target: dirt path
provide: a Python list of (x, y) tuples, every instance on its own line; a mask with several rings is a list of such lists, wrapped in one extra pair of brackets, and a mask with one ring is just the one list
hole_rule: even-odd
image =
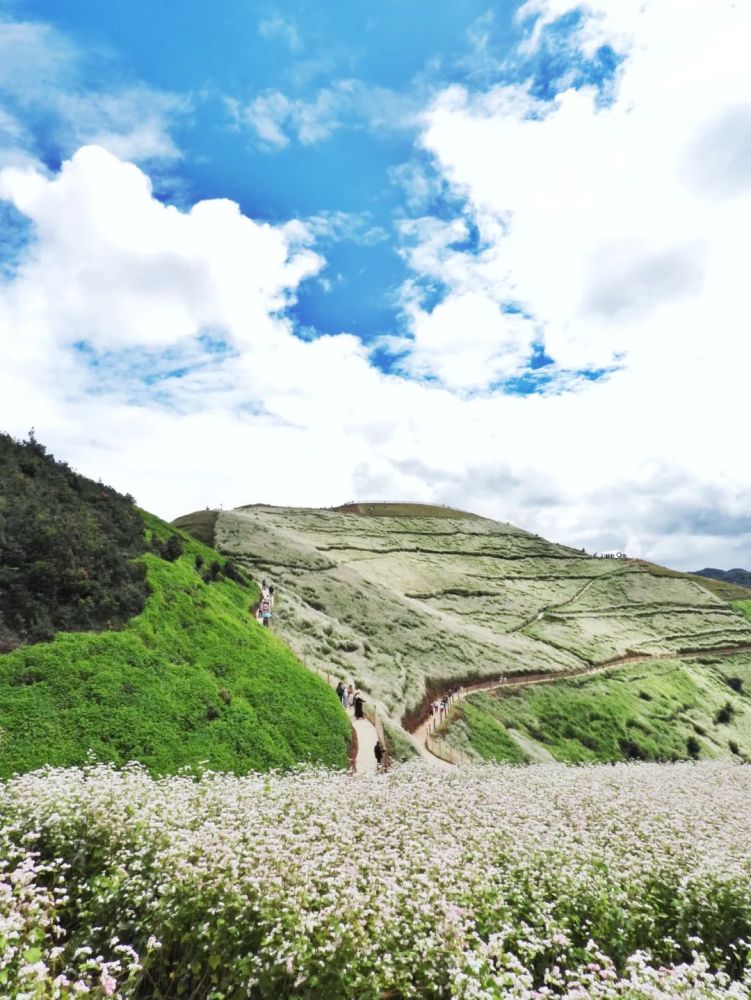
[[(723, 647), (711, 649), (691, 650), (674, 654), (632, 654), (614, 658), (604, 663), (579, 670), (556, 674), (530, 675), (523, 677), (505, 678), (487, 683), (481, 683), (461, 688), (453, 695), (452, 704), (473, 694), (500, 689), (514, 689), (535, 684), (555, 683), (574, 678), (584, 678), (634, 664), (672, 660), (691, 661), (703, 656), (728, 656), (751, 652), (751, 644), (735, 647)], [(431, 730), (432, 719), (429, 715), (412, 733), (415, 742), (421, 750), (422, 755), (428, 757), (446, 767), (456, 766), (436, 756), (427, 748), (427, 738)]]
[(375, 774), (377, 770), (377, 764), (374, 752), (375, 745), (377, 741), (377, 734), (375, 726), (366, 718), (360, 719), (355, 719), (353, 709), (347, 709), (357, 735), (358, 745), (354, 771), (358, 774)]

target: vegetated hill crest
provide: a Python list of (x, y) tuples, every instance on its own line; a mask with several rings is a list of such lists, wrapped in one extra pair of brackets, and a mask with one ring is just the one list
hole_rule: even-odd
[(256, 575), (270, 577), (279, 588), (274, 624), (280, 635), (310, 664), (357, 682), (396, 719), (417, 708), (428, 692), (462, 680), (506, 674), (567, 672), (633, 655), (666, 654), (751, 644), (751, 625), (701, 580), (636, 561), (592, 558), (580, 550), (550, 542), (512, 525), (442, 508), (419, 509), (421, 505), (358, 503), (339, 509), (282, 508), (255, 504), (228, 511), (200, 511), (174, 522), (189, 530), (210, 528), (217, 549)]
[(722, 581), (751, 589), (751, 571), (740, 568), (734, 568), (726, 571), (714, 568), (705, 568), (695, 572), (696, 575), (719, 581)]

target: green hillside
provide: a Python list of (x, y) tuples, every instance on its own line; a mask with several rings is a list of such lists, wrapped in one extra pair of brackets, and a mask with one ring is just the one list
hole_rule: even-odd
[(751, 655), (722, 658), (709, 656), (683, 663), (672, 661), (628, 666), (590, 677), (475, 694), (457, 703), (437, 735), (448, 743), (484, 760), (515, 762), (554, 760), (566, 762), (610, 762), (622, 759), (662, 761), (730, 756), (751, 762)]
[[(332, 689), (303, 667), (280, 639), (256, 623), (248, 611), (258, 600), (258, 588), (210, 548), (129, 504), (140, 526), (143, 554), (136, 557), (136, 577), (146, 581), (148, 596), (142, 611), (112, 631), (59, 631), (51, 641), (26, 644), (0, 656), (0, 777), (46, 765), (62, 766), (83, 764), (89, 757), (121, 764), (137, 759), (155, 773), (173, 773), (187, 765), (242, 773), (255, 769), (285, 768), (307, 760), (341, 768), (347, 766), (350, 725)], [(58, 493), (50, 486), (47, 495), (49, 522), (54, 525)], [(100, 542), (113, 545), (110, 536)]]
[(416, 714), (429, 690), (442, 690), (460, 680), (526, 673), (563, 674), (637, 654), (666, 657), (684, 652), (751, 645), (751, 625), (703, 580), (635, 561), (592, 558), (581, 551), (549, 542), (510, 524), (425, 505), (360, 503), (335, 510), (294, 509), (254, 505), (230, 511), (200, 511), (174, 522), (212, 538), (219, 551), (256, 576), (266, 575), (279, 585), (274, 628), (307, 662), (359, 683), (394, 720)]

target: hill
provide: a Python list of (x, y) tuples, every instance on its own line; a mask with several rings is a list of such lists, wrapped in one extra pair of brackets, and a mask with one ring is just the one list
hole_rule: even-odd
[(751, 571), (738, 568), (725, 571), (713, 568), (706, 568), (695, 572), (696, 575), (710, 579), (727, 583), (751, 589)]
[(79, 476), (64, 463), (55, 461), (31, 433), (30, 440), (22, 444), (0, 433), (0, 653), (22, 644), (51, 638), (58, 631), (118, 627), (143, 608), (148, 592), (143, 564), (133, 559), (146, 549), (142, 522), (131, 497), (120, 496), (114, 489)]
[[(158, 774), (173, 773), (187, 765), (244, 773), (312, 761), (345, 768), (351, 727), (331, 688), (305, 669), (279, 638), (257, 624), (248, 610), (258, 602), (259, 588), (209, 547), (136, 508), (130, 499), (74, 474), (42, 452), (35, 442), (20, 444), (4, 441), (2, 447), (20, 473), (3, 480), (2, 543), (21, 567), (25, 561), (35, 567), (33, 574), (4, 575), (5, 592), (21, 596), (14, 606), (21, 610), (8, 620), (16, 644), (23, 637), (24, 644), (0, 656), (0, 777), (46, 765), (63, 766), (84, 764), (90, 757), (120, 764), (136, 759)], [(105, 554), (113, 569), (91, 590), (70, 585), (100, 567)], [(142, 610), (126, 618), (128, 604), (111, 596), (136, 593)], [(18, 529), (17, 509), (31, 510), (37, 530)], [(57, 631), (51, 641), (37, 641), (36, 620)], [(65, 631), (97, 625), (102, 631)], [(104, 504), (120, 513), (101, 513)], [(144, 589), (133, 591), (131, 580)], [(22, 471), (27, 461), (33, 473)]]
[(438, 733), (439, 739), (475, 759), (518, 763), (551, 760), (566, 762), (609, 762), (621, 759), (667, 761), (731, 756), (751, 763), (751, 655), (742, 654), (732, 657), (703, 656), (688, 663), (666, 661), (622, 667), (609, 672), (571, 680), (473, 694), (456, 704)]
[(361, 503), (325, 510), (249, 506), (230, 511), (203, 511), (177, 519), (176, 524), (212, 539), (220, 552), (254, 574), (270, 576), (279, 587), (274, 628), (308, 663), (357, 681), (393, 718), (409, 722), (420, 714), (427, 695), (457, 681), (526, 673), (564, 673), (636, 654), (663, 655), (751, 644), (751, 624), (699, 579), (639, 562), (589, 557), (581, 551), (547, 541), (510, 524), (423, 505)]

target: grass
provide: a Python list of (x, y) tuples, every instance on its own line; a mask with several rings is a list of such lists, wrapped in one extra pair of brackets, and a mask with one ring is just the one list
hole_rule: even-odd
[(639, 561), (653, 576), (666, 576), (674, 578), (685, 579), (698, 584), (724, 601), (733, 602), (751, 598), (749, 594), (749, 588), (730, 582), (724, 581), (689, 573), (685, 573), (645, 561)]
[(471, 674), (481, 678), (521, 672), (548, 673), (575, 671), (588, 661), (603, 662), (637, 649), (669, 656), (684, 648), (751, 645), (751, 624), (699, 583), (677, 574), (655, 575), (637, 564), (591, 558), (503, 523), (484, 519), (451, 520), (451, 509), (409, 504), (364, 504), (374, 517), (333, 510), (256, 506), (220, 512), (215, 524), (217, 549), (255, 577), (267, 576), (280, 586), (283, 596), (274, 611), (277, 632), (311, 665), (348, 680), (357, 676), (383, 714), (395, 722), (421, 706), (432, 680), (440, 692)]
[(379, 502), (377, 503), (348, 503), (333, 509), (339, 512), (372, 516), (391, 517), (459, 519), (482, 520), (481, 516), (442, 505), (434, 505), (415, 502), (393, 503)]
[[(280, 639), (251, 620), (248, 610), (259, 594), (255, 585), (245, 586), (225, 578), (206, 584), (196, 567), (196, 557), (202, 557), (206, 566), (218, 558), (215, 552), (185, 534), (183, 555), (172, 563), (150, 553), (142, 556), (151, 593), (144, 609), (121, 630), (99, 633), (60, 633), (51, 642), (25, 647), (0, 657), (0, 777), (46, 765), (65, 766), (84, 764), (90, 752), (98, 760), (121, 764), (138, 759), (154, 774), (174, 773), (184, 766), (202, 766), (241, 774), (253, 769), (287, 768), (305, 760), (346, 768), (350, 726), (332, 689), (304, 668)], [(175, 532), (171, 527), (144, 513), (146, 532), (165, 539)]]
[(530, 758), (508, 732), (514, 729), (562, 762), (609, 762), (626, 759), (673, 761), (699, 757), (733, 756), (751, 759), (751, 656), (745, 654), (730, 658), (706, 657), (703, 662), (680, 663), (672, 661), (626, 668), (593, 677), (523, 688), (514, 692), (477, 694), (465, 700), (451, 715), (443, 736), (451, 743), (471, 748), (484, 760), (515, 762)]
[(212, 547), (215, 543), (215, 528), (219, 511), (206, 509), (194, 512), (176, 519), (174, 524), (183, 530), (188, 532), (205, 544)]

